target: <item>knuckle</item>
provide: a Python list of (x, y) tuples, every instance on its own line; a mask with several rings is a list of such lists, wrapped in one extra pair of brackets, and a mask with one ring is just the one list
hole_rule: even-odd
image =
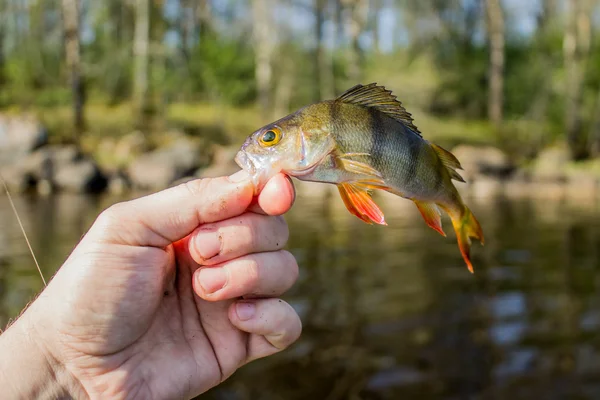
[(103, 212), (99, 215), (105, 219), (113, 219), (117, 218), (122, 214), (125, 207), (125, 203), (115, 203), (103, 211)]
[(124, 203), (115, 203), (100, 213), (94, 223), (94, 228), (100, 232), (106, 232), (117, 223), (121, 220), (121, 216), (123, 215), (125, 206)]
[(202, 179), (196, 179), (179, 184), (179, 189), (185, 191), (188, 195), (195, 196), (205, 193), (210, 184), (211, 180), (212, 179), (206, 178)]
[(260, 266), (259, 261), (255, 258), (249, 258), (246, 263), (246, 281), (248, 285), (253, 286), (257, 286), (260, 282), (261, 277), (260, 270)]
[(283, 216), (279, 216), (275, 218), (275, 220), (277, 224), (277, 228), (276, 232), (278, 237), (278, 244), (281, 248), (282, 247), (286, 245), (289, 238), (289, 228), (287, 223), (284, 217)]
[(248, 229), (248, 245), (250, 249), (255, 249), (260, 247), (259, 245), (260, 243), (259, 236), (262, 230), (259, 227), (261, 219), (259, 215), (248, 215), (248, 219), (246, 221), (246, 225)]

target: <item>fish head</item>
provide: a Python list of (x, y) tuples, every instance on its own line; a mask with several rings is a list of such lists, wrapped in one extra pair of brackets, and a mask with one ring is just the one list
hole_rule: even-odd
[(269, 179), (281, 172), (291, 176), (298, 176), (307, 173), (316, 167), (319, 163), (333, 148), (332, 139), (321, 129), (315, 129), (310, 123), (310, 118), (306, 118), (300, 111), (265, 126), (254, 132), (246, 139), (235, 157), (235, 162), (252, 177), (256, 192), (261, 190)]

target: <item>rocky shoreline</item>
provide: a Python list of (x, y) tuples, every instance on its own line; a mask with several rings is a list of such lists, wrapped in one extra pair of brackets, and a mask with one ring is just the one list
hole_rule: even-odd
[[(103, 138), (96, 145), (93, 152), (87, 153), (73, 145), (48, 144), (48, 134), (43, 126), (32, 117), (22, 116), (5, 116), (0, 114), (0, 170), (10, 190), (16, 193), (33, 192), (43, 195), (55, 192), (88, 193), (98, 193), (107, 192), (119, 194), (132, 190), (159, 190), (193, 178), (215, 177), (230, 174), (238, 169), (233, 160), (238, 146), (225, 146), (213, 144), (175, 132), (168, 133), (169, 140), (152, 149), (143, 133), (134, 132), (119, 138)], [(480, 197), (501, 194), (520, 196), (539, 196), (555, 198), (568, 195), (592, 198), (600, 197), (600, 174), (590, 170), (569, 168), (569, 160), (567, 150), (559, 148), (548, 149), (538, 155), (537, 159), (528, 166), (517, 166), (501, 150), (489, 146), (479, 147), (467, 145), (460, 145), (450, 150), (460, 161), (463, 167), (461, 173), (468, 184), (456, 184), (460, 191)]]

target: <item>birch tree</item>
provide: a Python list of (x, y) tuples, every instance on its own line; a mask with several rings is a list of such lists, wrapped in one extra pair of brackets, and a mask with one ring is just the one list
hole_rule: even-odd
[(316, 81), (315, 86), (316, 100), (329, 99), (335, 95), (335, 90), (333, 64), (332, 52), (327, 51), (324, 40), (324, 25), (327, 19), (328, 0), (315, 0), (314, 4), (315, 22), (315, 38), (316, 42), (315, 59), (315, 71)]
[(359, 40), (361, 35), (366, 27), (368, 14), (368, 4), (366, 0), (342, 0), (344, 8), (347, 13), (347, 24), (349, 32), (350, 46), (348, 53), (348, 78), (355, 84), (361, 80), (362, 76), (362, 71), (363, 55)]
[(563, 42), (564, 61), (566, 74), (565, 125), (567, 140), (573, 159), (585, 158), (587, 154), (587, 141), (583, 130), (582, 113), (582, 87), (585, 74), (585, 65), (591, 42), (591, 24), (590, 20), (591, 0), (568, 0), (567, 21)]
[(73, 118), (73, 123), (75, 135), (75, 142), (78, 143), (78, 140), (84, 128), (84, 104), (85, 100), (84, 91), (84, 85), (81, 64), (80, 29), (80, 5), (79, 0), (62, 0), (62, 8), (64, 32), (65, 51), (67, 68), (69, 72), (69, 77), (72, 96)]
[(271, 97), (273, 72), (272, 67), (272, 58), (275, 46), (274, 39), (276, 34), (273, 30), (274, 24), (272, 14), (274, 0), (252, 0), (253, 26), (253, 37), (255, 56), (255, 76), (258, 94), (258, 101), (264, 118), (267, 118), (272, 105)]
[(133, 46), (134, 62), (133, 93), (133, 100), (134, 110), (138, 119), (141, 120), (147, 104), (147, 100), (149, 89), (149, 63), (150, 19), (150, 0), (136, 0), (135, 7), (135, 17), (134, 40)]
[(504, 14), (500, 0), (486, 0), (486, 17), (490, 54), (489, 58), (488, 77), (489, 81), (488, 86), (488, 117), (494, 125), (499, 126), (502, 122), (503, 117), (504, 87), (505, 51), (505, 41)]

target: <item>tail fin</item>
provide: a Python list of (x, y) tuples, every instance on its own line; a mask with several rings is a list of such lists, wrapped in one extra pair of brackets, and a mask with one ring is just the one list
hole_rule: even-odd
[(470, 254), (471, 238), (478, 239), (483, 246), (484, 242), (484, 238), (482, 230), (477, 220), (468, 207), (464, 206), (464, 207), (461, 213), (450, 213), (451, 220), (456, 233), (459, 248), (464, 260), (465, 261), (470, 272), (473, 273), (473, 267), (470, 258)]

